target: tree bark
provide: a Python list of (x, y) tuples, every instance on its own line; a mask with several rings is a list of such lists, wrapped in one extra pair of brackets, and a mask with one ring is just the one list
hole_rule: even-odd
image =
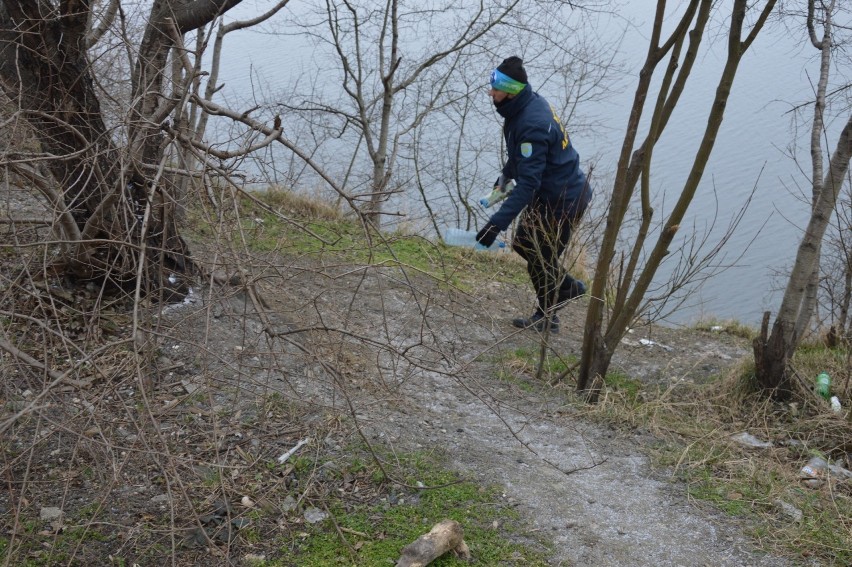
[[(807, 291), (814, 270), (818, 267), (820, 245), (830, 220), (852, 156), (852, 115), (843, 130), (830, 162), (829, 169), (823, 182), (823, 186), (797, 251), (796, 257), (772, 333), (766, 343), (771, 352), (763, 353), (761, 357), (777, 356), (786, 361), (792, 356), (798, 345), (801, 337), (798, 333), (797, 322), (800, 326), (801, 311), (808, 308)], [(783, 390), (782, 385), (789, 384), (786, 368), (777, 364), (767, 367), (770, 371), (757, 373), (757, 380), (765, 390), (776, 392), (776, 397), (787, 398), (791, 393)]]
[[(180, 100), (180, 85), (166, 85), (167, 61), (174, 42), (174, 34), (183, 34), (210, 21), (242, 0), (154, 0), (132, 77), (132, 99), (135, 103), (129, 115), (126, 145), (118, 145), (117, 138), (106, 127), (86, 50), (95, 36), (91, 31), (91, 3), (85, 0), (55, 3), (48, 0), (0, 0), (0, 86), (32, 127), (41, 146), (41, 158), (61, 189), (63, 214), (71, 213), (78, 226), (80, 236), (66, 262), (69, 273), (83, 279), (101, 279), (121, 287), (141, 284), (145, 293), (166, 291), (170, 297), (182, 297), (189, 286), (185, 276), (193, 271), (188, 249), (179, 234), (175, 213), (176, 202), (170, 188), (156, 172), (165, 152), (160, 126)], [(138, 269), (142, 257), (145, 263), (143, 271)], [(18, 156), (20, 162), (34, 157)]]
[[(786, 370), (790, 354), (786, 347), (782, 338), (785, 334), (784, 322), (779, 320), (774, 323), (771, 336), (768, 332), (770, 314), (767, 310), (763, 317), (760, 335), (753, 340), (753, 347), (756, 377), (763, 388), (770, 389), (773, 397), (779, 400), (789, 400), (792, 391), (790, 378)], [(761, 376), (779, 376), (778, 381), (771, 386), (766, 385), (761, 383)]]

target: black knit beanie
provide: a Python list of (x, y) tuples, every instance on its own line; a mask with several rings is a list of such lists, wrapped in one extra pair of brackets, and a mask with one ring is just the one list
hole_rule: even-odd
[(498, 71), (519, 82), (526, 84), (528, 83), (528, 79), (527, 74), (524, 68), (522, 59), (516, 56), (512, 56), (505, 59), (497, 68)]

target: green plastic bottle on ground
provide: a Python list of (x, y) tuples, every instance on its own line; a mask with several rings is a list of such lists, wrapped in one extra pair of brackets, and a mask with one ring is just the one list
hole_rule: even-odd
[(818, 395), (823, 398), (827, 400), (830, 396), (830, 388), (831, 382), (830, 377), (827, 373), (823, 372), (817, 376), (815, 386), (815, 390)]

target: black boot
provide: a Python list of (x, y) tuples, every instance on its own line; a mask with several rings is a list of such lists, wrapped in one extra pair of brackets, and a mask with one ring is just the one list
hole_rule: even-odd
[(559, 319), (557, 315), (554, 315), (548, 318), (541, 311), (537, 310), (534, 314), (528, 318), (517, 318), (512, 320), (512, 325), (519, 328), (532, 328), (539, 332), (543, 332), (549, 327), (551, 334), (558, 334), (559, 330)]

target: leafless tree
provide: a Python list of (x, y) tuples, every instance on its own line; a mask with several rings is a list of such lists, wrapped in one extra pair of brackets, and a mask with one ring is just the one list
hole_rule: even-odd
[(30, 124), (41, 146), (38, 151), (7, 157), (4, 164), (11, 172), (40, 191), (56, 213), (65, 245), (63, 260), (67, 273), (83, 280), (106, 280), (119, 287), (139, 285), (143, 293), (183, 294), (186, 290), (186, 275), (193, 270), (188, 250), (176, 223), (174, 187), (166, 183), (164, 154), (169, 142), (162, 128), (172, 114), (187, 101), (187, 84), (194, 80), (196, 71), (178, 48), (184, 35), (205, 26), (241, 0), (157, 2), (151, 6), (139, 43), (126, 45), (131, 71), (129, 110), (118, 124), (108, 124), (100, 101), (99, 77), (94, 74), (90, 50), (123, 11), (119, 2), (108, 2), (97, 19), (91, 2), (11, 1), (0, 2), (0, 82), (7, 97), (17, 105), (12, 118)]
[(834, 50), (835, 18), (842, 6), (834, 0), (826, 1), (809, 0), (806, 21), (810, 43), (820, 52), (819, 77), (815, 92), (814, 110), (810, 141), (812, 199), (810, 216), (802, 237), (779, 310), (770, 333), (769, 326), (770, 313), (764, 313), (760, 336), (754, 341), (754, 352), (757, 380), (763, 389), (779, 399), (787, 399), (791, 394), (791, 378), (788, 368), (789, 361), (811, 322), (817, 300), (822, 241), (828, 227), (847, 174), (852, 156), (852, 115), (848, 120), (842, 130), (826, 164), (825, 141), (826, 103)]
[[(406, 186), (446, 187), (454, 199), (464, 199), (474, 186), (483, 187), (492, 182), (469, 177), (474, 158), (461, 155), (465, 168), (457, 170), (459, 154), (446, 156), (447, 140), (455, 137), (460, 125), (458, 112), (470, 113), (470, 97), (484, 90), (488, 72), (509, 45), (524, 47), (517, 39), (498, 42), (496, 38), (529, 33), (538, 25), (535, 40), (542, 45), (563, 45), (568, 24), (569, 3), (557, 2), (545, 4), (520, 0), (480, 4), (455, 3), (438, 0), (419, 2), (395, 0), (385, 3), (316, 2), (310, 15), (301, 11), (296, 18), (321, 61), (317, 69), (334, 69), (338, 75), (325, 93), (310, 84), (311, 92), (300, 94), (288, 93), (286, 107), (327, 130), (323, 144), (335, 143), (334, 156), (342, 166), (357, 161), (365, 162), (356, 178), (346, 178), (361, 210), (376, 227), (391, 213), (385, 203)], [(440, 112), (442, 121), (449, 115), (456, 119), (443, 125), (443, 135), (427, 136), (424, 124)], [(428, 168), (407, 166), (400, 163), (414, 159), (434, 166), (440, 156), (442, 176), (429, 175)], [(443, 144), (442, 156), (424, 155), (431, 144)], [(558, 37), (548, 33), (559, 22), (564, 24)], [(573, 3), (578, 13), (588, 2)], [(531, 60), (537, 55), (533, 48), (527, 48)], [(499, 134), (492, 134), (493, 141), (499, 140)], [(461, 143), (455, 150), (465, 151)]]
[[(592, 298), (587, 316), (577, 388), (591, 400), (597, 399), (601, 380), (619, 343), (639, 311), (652, 280), (679, 230), (685, 214), (694, 196), (713, 148), (740, 61), (762, 28), (775, 5), (775, 0), (754, 5), (742, 0), (735, 0), (730, 8), (727, 59), (719, 81), (705, 130), (690, 171), (675, 205), (645, 258), (643, 254), (654, 212), (650, 200), (651, 162), (656, 142), (667, 125), (692, 69), (714, 5), (711, 0), (692, 0), (680, 10), (676, 26), (667, 38), (662, 38), (662, 28), (666, 13), (666, 1), (660, 0), (657, 5), (647, 56), (639, 75), (639, 80), (618, 163), (607, 221), (591, 291)], [(621, 259), (617, 258), (616, 246), (638, 182), (640, 188), (641, 222), (631, 251)], [(660, 89), (653, 107), (646, 139), (637, 145), (640, 122), (646, 107), (654, 73), (667, 56), (670, 60), (664, 69)], [(613, 298), (608, 299), (607, 285), (614, 280)], [(748, 30), (745, 19), (751, 14), (757, 14)], [(611, 301), (610, 314), (605, 322), (605, 305)]]

